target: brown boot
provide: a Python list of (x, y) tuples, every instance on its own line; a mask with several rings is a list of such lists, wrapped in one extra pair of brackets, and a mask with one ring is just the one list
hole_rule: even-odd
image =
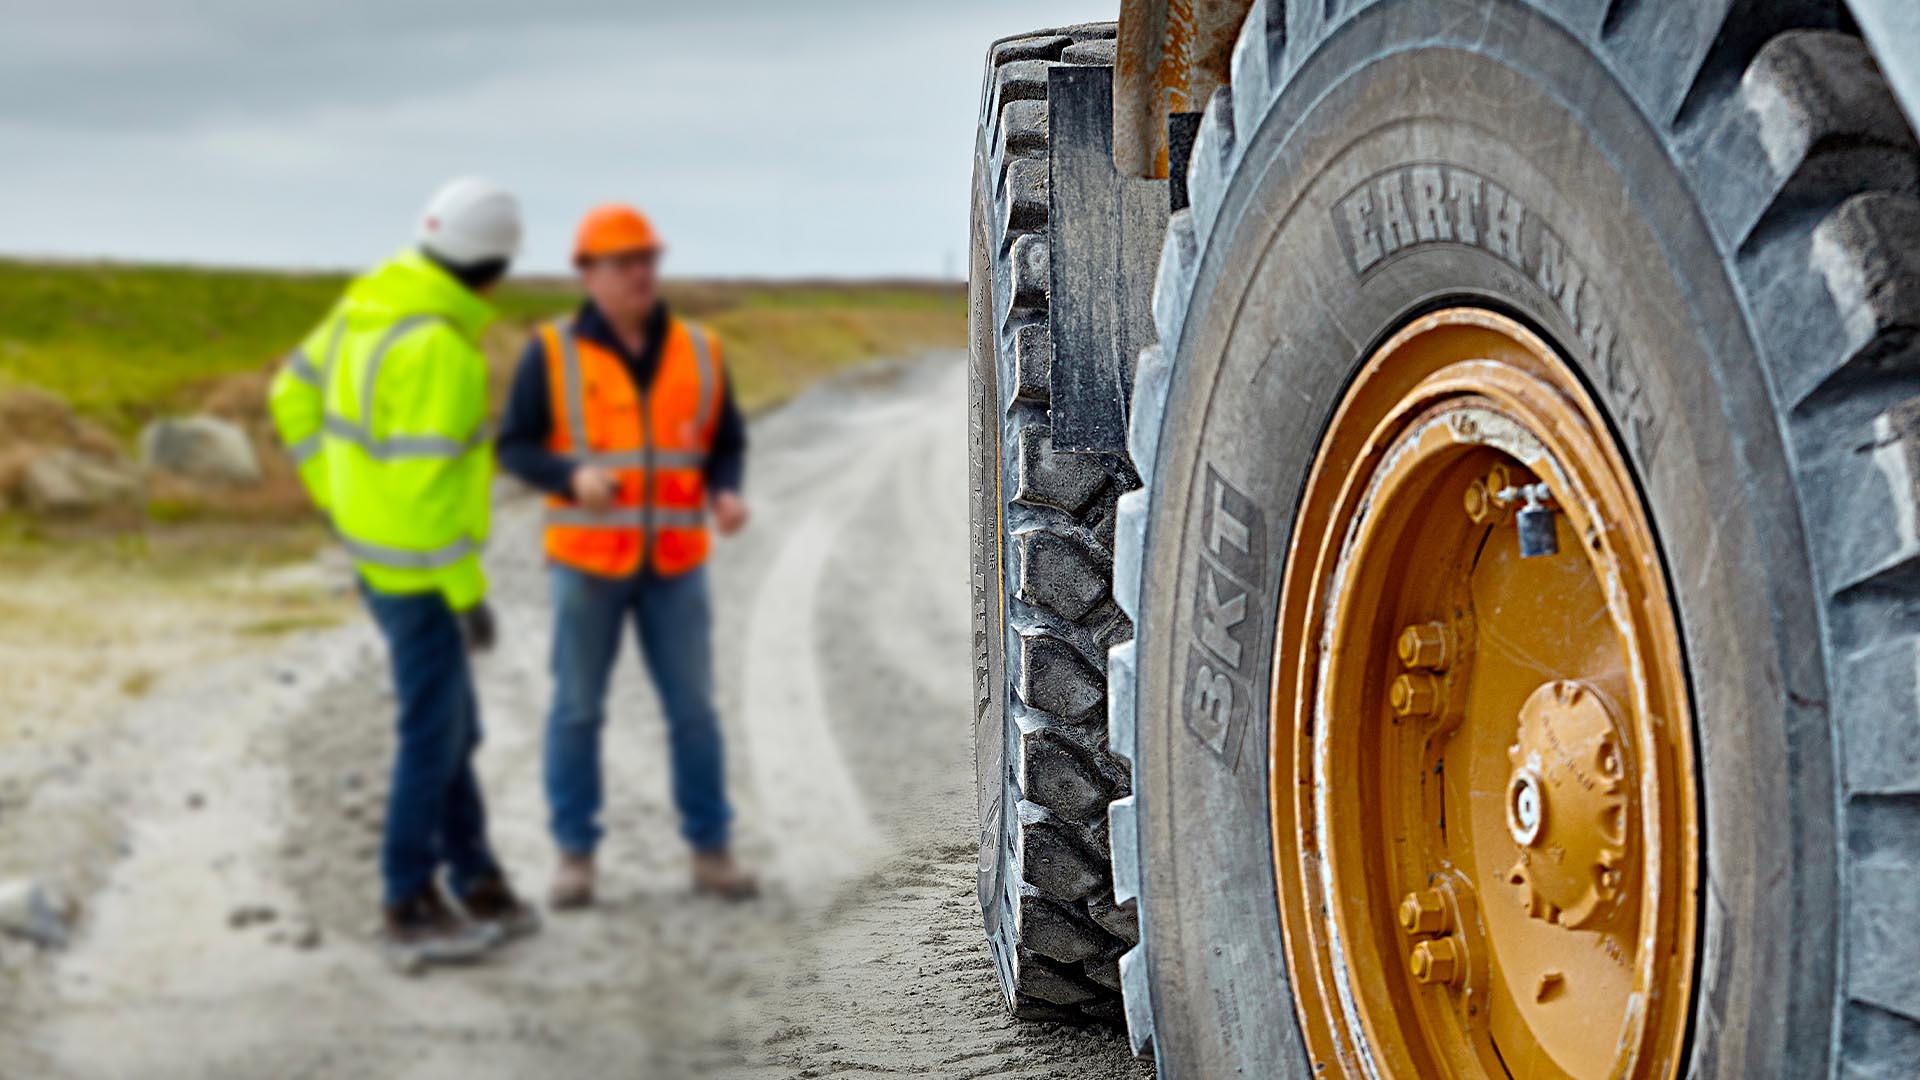
[(556, 910), (569, 910), (587, 907), (593, 904), (596, 872), (592, 854), (577, 854), (562, 852), (550, 889), (549, 903)]
[(470, 963), (479, 960), (500, 940), (500, 928), (491, 924), (464, 921), (446, 906), (436, 887), (430, 886), (410, 901), (385, 907), (382, 944), (389, 963), (404, 973), (414, 974), (434, 965)]
[(697, 851), (693, 853), (692, 868), (694, 885), (697, 892), (732, 901), (745, 900), (758, 895), (758, 884), (754, 875), (740, 866), (726, 848), (712, 851)]
[(496, 875), (481, 881), (469, 888), (465, 895), (459, 898), (460, 905), (474, 922), (494, 925), (499, 928), (502, 942), (531, 935), (539, 930), (541, 922), (538, 912), (519, 898), (503, 876)]

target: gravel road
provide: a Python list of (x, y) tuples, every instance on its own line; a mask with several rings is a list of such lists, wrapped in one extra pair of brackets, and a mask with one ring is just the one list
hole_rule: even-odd
[[(613, 693), (602, 907), (550, 918), (542, 935), (510, 947), (479, 968), (406, 979), (385, 969), (375, 949), (375, 847), (390, 744), (390, 691), (372, 630), (360, 620), (177, 676), (91, 737), (80, 764), (48, 774), (0, 836), (7, 866), (89, 863), (76, 944), (62, 954), (0, 956), (0, 1075), (96, 1077), (1036, 1077), (1148, 1077), (1115, 1031), (1014, 1024), (1001, 1011), (974, 904), (974, 817), (968, 723), (963, 360), (950, 354), (839, 379), (756, 422), (750, 488), (757, 516), (747, 535), (721, 544), (713, 564), (722, 691), (742, 854), (766, 875), (765, 898), (736, 908), (692, 897), (668, 799), (662, 723), (631, 648), (622, 658)], [(539, 784), (540, 728), (547, 698), (548, 607), (533, 499), (505, 496), (490, 557), (504, 646), (479, 664), (487, 734), (481, 760), (497, 846), (528, 892), (542, 893), (551, 864)], [(21, 820), (53, 820), (65, 806), (88, 830), (18, 829)]]

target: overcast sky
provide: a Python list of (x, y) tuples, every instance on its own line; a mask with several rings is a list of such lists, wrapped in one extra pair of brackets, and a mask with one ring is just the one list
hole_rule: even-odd
[(670, 244), (668, 271), (684, 275), (958, 275), (964, 263), (969, 173), (983, 53), (992, 38), (1041, 26), (1115, 17), (1116, 0), (127, 0), (0, 0), (0, 253), (298, 267), (354, 267), (402, 245), (427, 194), (449, 176), (477, 171), (516, 189), (530, 219), (526, 269), (562, 270), (574, 220), (589, 203), (623, 198), (647, 209)]

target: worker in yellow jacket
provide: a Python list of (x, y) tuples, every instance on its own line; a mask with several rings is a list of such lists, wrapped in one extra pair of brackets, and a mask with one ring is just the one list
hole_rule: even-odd
[(479, 714), (467, 652), (491, 647), (495, 632), (480, 555), (488, 534), (491, 454), (487, 436), (487, 368), (478, 337), (494, 312), (482, 297), (502, 278), (519, 247), (522, 229), (517, 203), (509, 192), (484, 180), (462, 178), (439, 190), (422, 216), (417, 244), (356, 281), (277, 373), (269, 398), (275, 421), (311, 494), (355, 564), (364, 600), (387, 641), (399, 705), (397, 758), (393, 767), (382, 854), (385, 941), (390, 957), (402, 968), (474, 960), (501, 941), (538, 927), (537, 915), (514, 894), (490, 847), (483, 800), (471, 759), (480, 741)]

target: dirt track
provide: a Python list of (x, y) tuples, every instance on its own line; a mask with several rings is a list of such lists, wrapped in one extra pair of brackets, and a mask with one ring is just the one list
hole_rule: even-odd
[[(692, 898), (668, 801), (662, 726), (631, 649), (622, 658), (609, 728), (604, 905), (590, 914), (550, 917), (545, 932), (476, 969), (410, 980), (388, 973), (373, 947), (376, 833), (391, 729), (384, 661), (364, 620), (164, 679), (153, 694), (61, 751), (73, 760), (34, 772), (1, 811), (0, 867), (29, 867), (85, 890), (78, 941), (65, 954), (34, 956), (11, 944), (0, 958), (0, 1076), (815, 1077), (1131, 1077), (1147, 1075), (1114, 1032), (1012, 1024), (1000, 1009), (976, 911), (968, 691), (962, 366), (946, 357), (824, 387), (757, 423), (749, 489), (758, 515), (748, 535), (722, 546), (714, 562), (720, 668), (742, 854), (767, 874), (769, 896), (736, 909)], [(546, 591), (532, 500), (520, 495), (502, 507), (490, 556), (505, 647), (480, 663), (487, 738), (481, 759), (498, 848), (527, 889), (541, 891), (551, 864), (539, 787), (540, 724), (548, 696)], [(229, 917), (252, 906), (272, 909), (272, 921), (235, 930)]]

